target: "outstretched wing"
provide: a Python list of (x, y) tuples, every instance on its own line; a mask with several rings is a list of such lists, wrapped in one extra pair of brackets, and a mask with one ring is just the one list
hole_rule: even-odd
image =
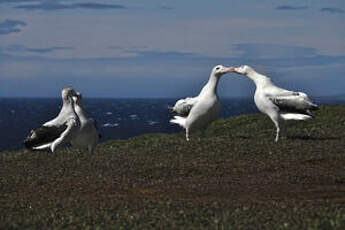
[(172, 112), (176, 113), (178, 115), (183, 117), (187, 117), (188, 116), (190, 111), (195, 104), (197, 103), (198, 99), (197, 97), (192, 98), (188, 97), (187, 98), (178, 100), (175, 104), (174, 107), (171, 108)]
[(312, 102), (306, 94), (302, 92), (295, 92), (289, 91), (292, 93), (288, 94), (285, 91), (283, 95), (268, 95), (269, 98), (272, 102), (274, 104), (278, 107), (281, 112), (288, 113), (295, 113), (304, 114), (308, 115), (313, 116), (312, 112), (310, 111), (314, 110), (318, 110), (318, 106)]

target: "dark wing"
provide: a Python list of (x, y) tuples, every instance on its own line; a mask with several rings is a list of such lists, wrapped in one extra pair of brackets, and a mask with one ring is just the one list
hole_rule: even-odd
[(197, 101), (197, 97), (191, 98), (188, 97), (188, 98), (178, 100), (174, 106), (171, 110), (178, 115), (183, 117), (187, 117), (188, 116), (190, 111), (194, 105), (195, 105), (198, 100)]
[(313, 116), (312, 112), (310, 111), (317, 110), (318, 106), (311, 101), (305, 93), (299, 92), (292, 92), (292, 94), (290, 95), (276, 96), (269, 96), (269, 99), (278, 107), (281, 112), (286, 113), (295, 113), (308, 115)]
[(31, 150), (35, 147), (53, 142), (55, 140), (60, 137), (63, 132), (67, 129), (67, 126), (68, 125), (64, 124), (60, 126), (43, 126), (33, 129), (24, 141), (24, 143), (25, 147)]

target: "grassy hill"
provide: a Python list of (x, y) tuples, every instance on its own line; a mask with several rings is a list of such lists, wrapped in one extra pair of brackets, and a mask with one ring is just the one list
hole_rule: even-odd
[(190, 142), (185, 142), (184, 133), (169, 135), (163, 134), (145, 135), (122, 141), (111, 141), (100, 144), (96, 152), (91, 154), (71, 148), (60, 149), (57, 153), (17, 151), (0, 152), (0, 229), (192, 229), (345, 229), (345, 105), (337, 106), (323, 106), (316, 114), (316, 119), (304, 122), (287, 122), (282, 131), (282, 138), (278, 143), (274, 143), (275, 130), (272, 122), (264, 115), (243, 115), (214, 122), (207, 131), (206, 136), (201, 138), (196, 134), (192, 135)]

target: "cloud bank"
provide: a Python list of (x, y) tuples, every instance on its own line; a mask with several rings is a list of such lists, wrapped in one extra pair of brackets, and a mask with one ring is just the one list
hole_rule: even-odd
[(281, 10), (305, 10), (309, 8), (310, 7), (304, 6), (296, 6), (282, 5), (283, 6), (279, 6), (274, 9)]
[(24, 21), (16, 20), (10, 20), (6, 19), (5, 21), (1, 22), (0, 23), (0, 35), (4, 35), (12, 33), (17, 33), (21, 31), (22, 30), (17, 27), (21, 27), (26, 26), (26, 23)]
[(70, 47), (65, 47), (59, 46), (44, 48), (31, 48), (21, 45), (11, 45), (5, 48), (0, 48), (0, 50), (4, 50), (9, 52), (20, 53), (30, 52), (31, 53), (39, 53), (41, 54), (46, 53), (50, 53), (59, 50), (70, 50), (74, 48)]
[(41, 2), (43, 3), (33, 4), (29, 4), (16, 6), (15, 8), (19, 9), (30, 10), (44, 10), (48, 11), (61, 10), (82, 9), (100, 10), (113, 9), (126, 9), (127, 7), (123, 5), (117, 4), (110, 4), (94, 3), (88, 2), (90, 3), (78, 3), (70, 4), (54, 2)]
[(240, 43), (233, 46), (233, 50), (237, 53), (239, 58), (253, 58), (257, 59), (278, 58), (285, 58), (283, 59), (292, 58), (296, 58), (315, 57), (317, 54), (317, 50), (313, 48), (300, 46), (283, 45), (279, 44), (259, 43)]
[(323, 12), (334, 14), (341, 14), (345, 13), (345, 11), (343, 9), (339, 8), (331, 8), (327, 7), (325, 8), (321, 8), (320, 11)]

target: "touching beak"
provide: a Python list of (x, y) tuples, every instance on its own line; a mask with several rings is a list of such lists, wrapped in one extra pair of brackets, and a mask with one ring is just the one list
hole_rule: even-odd
[(235, 70), (235, 68), (233, 67), (227, 67), (229, 68), (224, 68), (224, 73), (234, 72)]
[(233, 67), (233, 71), (231, 72), (239, 73), (239, 68)]

